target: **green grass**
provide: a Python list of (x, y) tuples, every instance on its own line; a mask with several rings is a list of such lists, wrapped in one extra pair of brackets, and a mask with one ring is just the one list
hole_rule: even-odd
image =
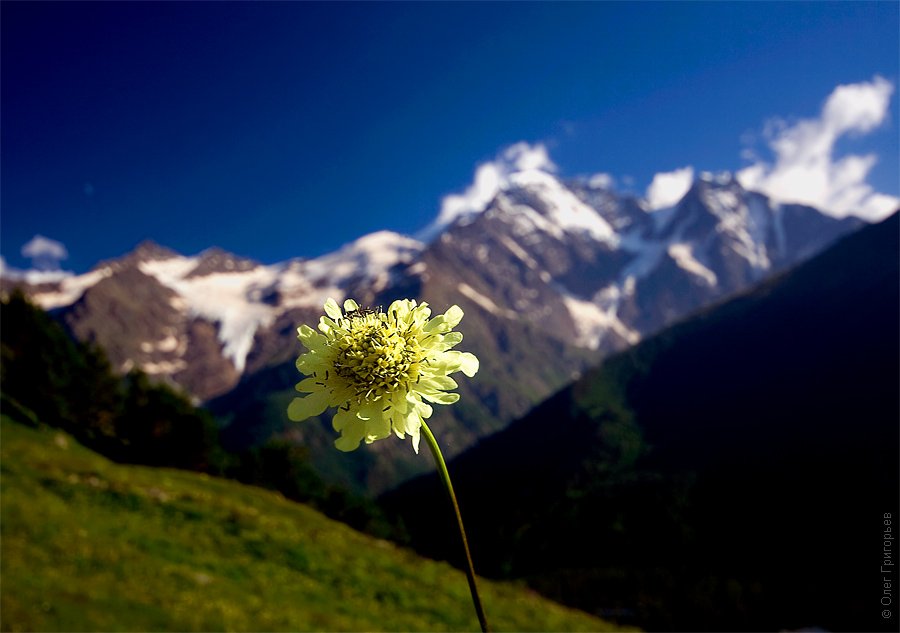
[[(127, 631), (478, 630), (464, 575), (446, 564), (425, 559), (392, 544), (363, 535), (308, 508), (267, 491), (188, 472), (114, 464), (83, 447), (58, 429), (30, 429), (4, 418), (2, 424), (2, 594), (0, 628), (5, 631)], [(548, 601), (519, 585), (480, 581), (485, 608), (494, 630), (586, 631), (614, 629), (613, 625)]]

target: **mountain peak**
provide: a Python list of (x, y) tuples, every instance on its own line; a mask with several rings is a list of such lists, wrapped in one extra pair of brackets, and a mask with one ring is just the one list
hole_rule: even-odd
[(197, 258), (197, 265), (186, 277), (195, 277), (218, 273), (246, 272), (258, 267), (259, 263), (247, 258), (243, 258), (217, 247), (212, 247), (201, 252)]
[(139, 261), (157, 261), (164, 260), (179, 256), (179, 253), (167, 247), (161, 245), (152, 240), (148, 239), (139, 243), (131, 253), (125, 257), (132, 257)]
[(531, 145), (525, 142), (519, 142), (507, 148), (493, 160), (479, 165), (476, 170), (472, 184), (461, 193), (448, 195), (444, 197), (438, 217), (415, 237), (422, 241), (430, 242), (452, 224), (459, 221), (467, 221), (485, 211), (499, 194), (514, 185), (530, 181), (548, 178), (553, 179), (552, 175), (556, 170), (556, 166), (549, 158), (546, 148), (543, 144)]
[(346, 245), (341, 250), (348, 248), (373, 252), (385, 249), (385, 248), (419, 250), (424, 246), (421, 242), (410, 237), (388, 230), (381, 230), (365, 235)]
[(717, 185), (726, 186), (737, 181), (733, 173), (728, 171), (713, 172), (707, 171), (703, 171), (698, 176), (696, 180)]
[(572, 190), (551, 174), (541, 171), (516, 172), (509, 177), (509, 187), (500, 193), (490, 207), (513, 216), (523, 216), (514, 220), (521, 230), (537, 229), (563, 240), (566, 234), (584, 234), (597, 241), (613, 245), (618, 244), (618, 236), (613, 228), (598, 210), (585, 202)]
[(747, 192), (736, 178), (729, 172), (720, 172), (716, 173), (708, 172), (701, 172), (694, 179), (690, 187), (684, 196), (683, 200), (693, 197), (701, 199), (710, 195), (716, 195), (721, 192), (728, 192), (735, 195), (743, 196)]
[(385, 277), (394, 266), (409, 262), (426, 248), (423, 243), (415, 239), (390, 231), (383, 230), (365, 235), (333, 252), (304, 263), (304, 270), (312, 279), (321, 284), (326, 281), (339, 286), (353, 280), (365, 279), (371, 281), (380, 280), (386, 283)]

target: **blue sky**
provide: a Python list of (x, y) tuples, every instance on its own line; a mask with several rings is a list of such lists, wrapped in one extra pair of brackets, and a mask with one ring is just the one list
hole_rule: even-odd
[(839, 85), (866, 85), (868, 91), (841, 92), (832, 122), (876, 92), (881, 115), (845, 127), (833, 138), (834, 160), (846, 155), (867, 158), (861, 185), (888, 196), (900, 196), (897, 101), (900, 7), (896, 2), (727, 3), (60, 3), (2, 2), (2, 63), (0, 252), (11, 266), (28, 267), (21, 247), (38, 233), (66, 245), (64, 268), (83, 273), (100, 259), (121, 255), (147, 237), (189, 255), (214, 245), (267, 263), (328, 252), (368, 232), (384, 228), (413, 235), (438, 215), (443, 197), (466, 190), (477, 167), (520, 141), (544, 148), (562, 176), (610, 173), (619, 189), (644, 194), (656, 174), (683, 169), (720, 171), (767, 164), (759, 181), (777, 187), (775, 140), (784, 144), (810, 134), (828, 134), (823, 106)]

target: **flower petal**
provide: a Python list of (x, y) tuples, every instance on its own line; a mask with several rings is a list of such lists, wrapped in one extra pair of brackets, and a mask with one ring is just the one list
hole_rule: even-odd
[(423, 398), (435, 403), (447, 405), (452, 404), (458, 401), (460, 397), (458, 393), (450, 393), (438, 391), (434, 391), (432, 392), (420, 392)]
[(366, 442), (368, 443), (389, 437), (391, 433), (391, 420), (389, 412), (380, 412), (380, 415), (374, 416), (365, 422)]
[(340, 308), (337, 303), (334, 299), (329, 297), (324, 304), (324, 308), (325, 312), (332, 320), (337, 321), (338, 319), (342, 318), (343, 314)]
[(391, 411), (391, 426), (396, 436), (400, 439), (405, 439), (406, 423), (406, 413), (400, 413), (397, 409), (393, 408)]
[(325, 346), (327, 342), (327, 338), (321, 334), (320, 334), (307, 325), (304, 324), (298, 328), (298, 338), (309, 350), (318, 350)]
[(479, 368), (479, 361), (473, 354), (466, 352), (448, 351), (438, 355), (432, 366), (434, 370), (444, 374), (449, 374), (460, 370), (469, 377), (475, 376)]
[(449, 376), (443, 375), (436, 375), (420, 381), (417, 390), (421, 392), (424, 390), (426, 391), (443, 390), (445, 391), (454, 389), (458, 387), (458, 383), (454, 379)]
[(366, 402), (356, 410), (356, 416), (363, 420), (370, 420), (381, 416), (382, 410), (387, 404), (381, 400), (373, 401)]
[(393, 410), (401, 414), (405, 414), (408, 410), (409, 405), (407, 404), (406, 393), (402, 390), (396, 390), (391, 396), (391, 403)]
[(414, 307), (410, 313), (412, 325), (417, 328), (421, 328), (425, 326), (429, 316), (431, 315), (431, 310), (426, 301), (416, 306), (414, 300), (412, 304)]
[(364, 421), (359, 419), (352, 415), (348, 415), (340, 430), (342, 434), (334, 443), (335, 447), (340, 450), (346, 452), (352, 451), (356, 449), (365, 436), (366, 425)]
[(433, 412), (433, 408), (428, 404), (423, 402), (419, 396), (419, 394), (413, 393), (411, 398), (407, 398), (413, 406), (412, 409), (417, 415), (424, 419), (430, 418)]
[(324, 389), (320, 380), (315, 377), (308, 377), (297, 383), (295, 387), (296, 391), (303, 393), (313, 393)]
[(415, 453), (418, 454), (419, 450), (420, 436), (420, 431), (417, 427), (416, 430), (410, 433), (410, 435)]
[(463, 340), (463, 336), (461, 332), (449, 332), (444, 334), (441, 341), (436, 347), (441, 351), (445, 351), (450, 349), (459, 343)]
[(332, 377), (330, 385), (333, 389), (332, 394), (332, 403), (336, 406), (342, 405), (350, 400), (355, 393), (354, 389), (348, 385), (341, 384)]
[(343, 307), (345, 312), (351, 312), (359, 309), (359, 306), (355, 300), (349, 298), (344, 301)]
[(457, 352), (459, 355), (460, 364), (459, 368), (467, 377), (472, 377), (479, 371), (479, 360), (474, 354), (467, 352)]
[(439, 315), (432, 319), (423, 327), (423, 331), (427, 333), (439, 333), (448, 332), (459, 323), (463, 316), (463, 312), (458, 306), (454, 305), (443, 315)]
[(329, 399), (329, 395), (327, 391), (321, 390), (302, 398), (294, 398), (290, 404), (287, 412), (290, 420), (299, 422), (318, 415), (324, 412), (328, 405)]
[(298, 371), (308, 376), (313, 374), (318, 364), (318, 360), (314, 354), (309, 353), (299, 356), (295, 364)]
[(398, 420), (395, 419), (395, 425), (400, 428), (402, 432), (410, 436), (413, 442), (414, 450), (418, 453), (419, 434), (422, 423), (422, 418), (415, 407), (411, 407), (407, 415)]
[(319, 322), (317, 327), (319, 331), (323, 333), (324, 335), (329, 336), (333, 330), (337, 329), (337, 324), (328, 317), (322, 316)]
[(340, 432), (349, 424), (357, 419), (354, 413), (348, 409), (338, 408), (332, 419), (332, 426), (334, 430)]
[(452, 305), (444, 314), (444, 322), (449, 326), (449, 330), (457, 326), (465, 314), (458, 305)]

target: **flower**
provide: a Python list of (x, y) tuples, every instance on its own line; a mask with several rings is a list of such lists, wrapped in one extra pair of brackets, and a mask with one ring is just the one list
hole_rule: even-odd
[(459, 386), (449, 375), (460, 370), (470, 378), (478, 371), (479, 361), (472, 353), (451, 351), (463, 338), (461, 333), (451, 331), (463, 318), (463, 311), (455, 304), (443, 314), (430, 319), (431, 311), (427, 303), (417, 304), (415, 300), (397, 300), (385, 311), (361, 308), (351, 299), (345, 300), (343, 313), (334, 299), (329, 298), (324, 305), (326, 316), (321, 316), (317, 332), (305, 324), (298, 328), (298, 338), (309, 351), (299, 356), (296, 368), (307, 377), (296, 385), (296, 390), (309, 395), (292, 399), (287, 416), (294, 421), (301, 421), (320, 414), (330, 407), (337, 407), (332, 426), (341, 434), (334, 446), (343, 451), (353, 451), (364, 439), (367, 444), (389, 437), (392, 432), (402, 439), (409, 435), (417, 453), (422, 421), (432, 415), (432, 407), (427, 403), (451, 404), (459, 400), (459, 394), (447, 392)]

